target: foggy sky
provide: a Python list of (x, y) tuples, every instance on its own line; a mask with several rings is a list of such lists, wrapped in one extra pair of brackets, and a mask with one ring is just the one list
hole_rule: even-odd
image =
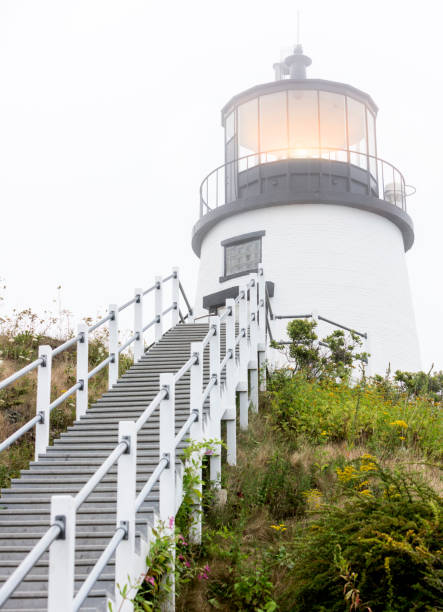
[(408, 199), (408, 210), (414, 221), (417, 241), (407, 256), (424, 369), (434, 363), (443, 370), (443, 291), (440, 271), (443, 250), (441, 232), (443, 218), (441, 166), (442, 126), (441, 15), (436, 2), (311, 0), (307, 2), (241, 0), (152, 2), (137, 0), (0, 0), (0, 202), (1, 208), (0, 277), (6, 284), (0, 317), (15, 307), (29, 306), (38, 311), (53, 308), (59, 284), (61, 303), (78, 317), (103, 312), (109, 302), (122, 302), (132, 295), (134, 287), (148, 286), (156, 274), (168, 274), (172, 266), (179, 265), (189, 294), (193, 296), (199, 262), (190, 247), (191, 230), (198, 217), (198, 188), (203, 177), (223, 161), (223, 134), (220, 125), (220, 108), (235, 94), (251, 86), (273, 79), (272, 65), (296, 40), (296, 10), (302, 12), (301, 37), (305, 52), (314, 60), (307, 76), (347, 82), (369, 93), (380, 108), (377, 122), (378, 154), (401, 170), (418, 194)]

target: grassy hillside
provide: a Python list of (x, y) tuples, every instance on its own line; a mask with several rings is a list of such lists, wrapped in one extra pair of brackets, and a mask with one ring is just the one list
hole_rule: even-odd
[(223, 485), (228, 490), (227, 503), (220, 507), (207, 490), (203, 546), (181, 556), (194, 570), (182, 587), (178, 610), (238, 610), (325, 611), (368, 610), (377, 611), (442, 610), (443, 593), (441, 513), (442, 509), (440, 469), (441, 405), (426, 396), (412, 397), (398, 385), (382, 381), (366, 381), (352, 388), (347, 382), (311, 381), (302, 372), (288, 378), (287, 372), (278, 371), (269, 379), (267, 393), (262, 395), (259, 415), (252, 418), (250, 430), (240, 435), (238, 466), (225, 468)]
[(294, 322), (288, 328), (295, 343), (290, 347), (291, 367), (273, 372), (268, 378), (267, 391), (260, 396), (260, 413), (252, 418), (249, 431), (239, 434), (238, 466), (224, 468), (222, 486), (227, 489), (227, 502), (220, 506), (211, 490), (206, 488), (203, 545), (197, 548), (181, 546), (179, 576), (185, 576), (180, 585), (179, 610), (233, 610), (303, 612), (443, 610), (441, 438), (442, 434), (441, 375), (400, 373), (367, 379), (363, 369), (359, 382), (355, 382), (355, 365), (360, 358), (358, 341), (337, 331), (327, 339), (331, 349), (327, 358), (318, 351), (314, 327), (309, 322)]

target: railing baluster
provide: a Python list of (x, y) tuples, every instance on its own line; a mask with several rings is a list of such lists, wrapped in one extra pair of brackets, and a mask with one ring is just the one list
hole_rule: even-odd
[(250, 387), (250, 402), (254, 412), (258, 412), (258, 342), (257, 309), (257, 274), (254, 273), (249, 276), (250, 280), (249, 301), (249, 311), (250, 333), (249, 346), (250, 346), (248, 367), (249, 371)]
[(170, 373), (162, 373), (160, 377), (160, 388), (166, 389), (168, 394), (162, 401), (159, 408), (160, 420), (160, 429), (159, 458), (166, 456), (168, 460), (168, 467), (162, 472), (159, 482), (159, 509), (160, 519), (163, 523), (165, 532), (171, 539), (171, 550), (172, 562), (169, 575), (171, 590), (165, 603), (164, 609), (172, 612), (175, 608), (175, 580), (174, 576), (175, 556), (174, 528), (176, 505), (176, 494), (175, 445), (175, 388), (174, 375)]
[(48, 612), (71, 611), (74, 595), (75, 565), (75, 547), (76, 521), (75, 498), (69, 495), (56, 495), (51, 497), (51, 525), (55, 522), (64, 523), (64, 529), (59, 536), (51, 545), (49, 549), (48, 603)]
[(108, 386), (110, 390), (117, 381), (118, 379), (119, 362), (118, 341), (118, 306), (115, 304), (109, 304), (109, 313), (113, 314), (109, 322), (109, 355), (113, 356), (113, 360), (109, 363), (108, 376)]
[(172, 301), (174, 308), (172, 311), (172, 326), (176, 326), (179, 322), (179, 270), (178, 266), (173, 268), (172, 289)]
[(266, 391), (266, 374), (265, 370), (266, 366), (266, 286), (263, 268), (262, 264), (259, 264), (258, 269), (258, 348), (258, 359), (259, 377), (260, 391)]
[(127, 601), (123, 605), (123, 600), (117, 585), (121, 587), (128, 582), (128, 574), (131, 575), (135, 550), (135, 515), (136, 481), (137, 443), (137, 433), (135, 421), (119, 421), (119, 442), (126, 441), (129, 448), (119, 457), (117, 469), (117, 496), (116, 527), (125, 526), (128, 533), (116, 549), (115, 558), (115, 594), (117, 609), (126, 611), (133, 610), (133, 605)]
[(142, 328), (143, 330), (143, 289), (137, 287), (134, 292), (136, 300), (134, 304), (134, 333), (138, 335), (138, 336), (134, 343), (134, 363), (138, 362), (144, 354), (144, 338)]
[(227, 453), (227, 463), (230, 465), (236, 465), (236, 384), (235, 333), (235, 299), (226, 299), (226, 307), (230, 312), (225, 319), (226, 331), (226, 352), (231, 351), (233, 356), (227, 361), (226, 370), (225, 389), (223, 398), (225, 414), (227, 410), (229, 418), (226, 419)]
[[(190, 436), (191, 444), (194, 442), (198, 443), (202, 441), (203, 437), (203, 432), (202, 428), (203, 422), (202, 392), (203, 386), (203, 358), (204, 350), (201, 342), (191, 342), (191, 356), (195, 354), (199, 357), (197, 361), (191, 368), (190, 373), (190, 413), (198, 412), (198, 419), (192, 425), (190, 431)], [(195, 451), (190, 458), (190, 464), (195, 472), (199, 483), (193, 488), (199, 491), (193, 497), (192, 524), (190, 530), (190, 541), (194, 544), (201, 544), (202, 526), (202, 501), (201, 499), (202, 487), (201, 481), (202, 477), (202, 466), (201, 451)]]
[[(221, 440), (221, 406), (220, 383), (220, 318), (216, 316), (209, 317), (209, 326), (215, 328), (215, 332), (209, 342), (209, 355), (210, 377), (216, 379), (216, 383), (210, 391), (210, 438)], [(220, 487), (221, 465), (221, 449), (218, 444), (210, 458), (210, 479), (216, 487)]]
[(51, 382), (52, 360), (52, 347), (45, 345), (39, 347), (39, 357), (43, 358), (43, 362), (38, 366), (37, 391), (36, 408), (36, 414), (41, 417), (41, 421), (36, 424), (35, 439), (35, 461), (38, 461), (39, 455), (45, 453), (49, 443), (50, 417), (50, 412), (49, 407), (51, 400)]
[(163, 334), (163, 318), (162, 314), (163, 310), (163, 300), (162, 277), (157, 275), (155, 278), (155, 315), (156, 319), (155, 328), (155, 342), (158, 342), (161, 338)]
[(240, 427), (244, 430), (248, 428), (248, 349), (247, 326), (247, 287), (244, 285), (238, 289), (243, 295), (239, 302), (239, 332), (244, 334), (239, 343), (239, 384), (238, 384), (240, 412)]
[(87, 412), (88, 406), (88, 345), (89, 341), (88, 334), (88, 327), (85, 323), (80, 323), (77, 329), (79, 337), (77, 341), (77, 382), (81, 382), (82, 386), (76, 392), (76, 420), (79, 420)]

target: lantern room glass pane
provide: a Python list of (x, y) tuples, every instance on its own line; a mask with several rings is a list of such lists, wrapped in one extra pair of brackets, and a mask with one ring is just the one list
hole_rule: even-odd
[(368, 149), (369, 155), (376, 156), (376, 146), (375, 123), (375, 119), (373, 114), (368, 109), (367, 113), (368, 129), (368, 141), (369, 147)]
[[(347, 156), (344, 152), (347, 148), (345, 110), (345, 99), (343, 95), (329, 92), (320, 91), (320, 142), (322, 150), (322, 157), (343, 161), (347, 161)], [(332, 149), (329, 151), (324, 151), (324, 149)], [(335, 148), (342, 151), (334, 151)]]
[(319, 137), (318, 102), (318, 96), (317, 91), (305, 91), (289, 90), (288, 95), (289, 127), (289, 142), (290, 156), (296, 158), (301, 158), (318, 157)]
[[(238, 144), (239, 148), (238, 153), (239, 158), (259, 152), (258, 133), (258, 99), (255, 99), (238, 106)], [(242, 160), (239, 164), (240, 171), (258, 164), (258, 156), (253, 155), (246, 160)]]
[(235, 133), (235, 113), (231, 112), (226, 119), (225, 128), (225, 142), (228, 142), (234, 137)]
[(287, 118), (287, 102), (286, 91), (265, 95), (260, 97), (260, 152), (267, 152), (266, 159), (261, 160), (268, 162), (286, 158), (288, 145)]
[(349, 97), (347, 99), (348, 121), (348, 136), (349, 148), (352, 152), (350, 155), (350, 162), (362, 168), (367, 169), (367, 145), (366, 122), (365, 106), (361, 103)]
[(369, 168), (372, 175), (374, 177), (378, 180), (377, 173), (377, 163), (375, 158), (377, 154), (376, 147), (376, 135), (375, 118), (373, 114), (368, 109), (367, 112), (368, 138), (368, 152), (370, 156), (374, 156), (369, 158)]

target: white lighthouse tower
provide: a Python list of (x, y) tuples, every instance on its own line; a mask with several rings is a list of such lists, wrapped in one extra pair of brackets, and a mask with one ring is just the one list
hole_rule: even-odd
[[(196, 315), (215, 311), (224, 305), (226, 298), (235, 297), (239, 288), (262, 262), (271, 293), (274, 313), (284, 315), (317, 312), (329, 319), (368, 333), (372, 372), (384, 373), (390, 363), (391, 369), (416, 370), (420, 368), (419, 350), (405, 257), (414, 240), (413, 222), (406, 211), (406, 191), (404, 177), (394, 166), (378, 157), (376, 133), (377, 106), (369, 95), (349, 85), (326, 80), (306, 78), (306, 68), (312, 62), (297, 44), (293, 54), (274, 66), (276, 80), (249, 89), (233, 97), (222, 110), (222, 122), (225, 132), (225, 163), (204, 178), (200, 193), (200, 217), (193, 230), (192, 247), (200, 259), (196, 304)], [(273, 337), (278, 340), (284, 339), (287, 320), (273, 320)], [(320, 335), (330, 332), (325, 321), (319, 327)]]

